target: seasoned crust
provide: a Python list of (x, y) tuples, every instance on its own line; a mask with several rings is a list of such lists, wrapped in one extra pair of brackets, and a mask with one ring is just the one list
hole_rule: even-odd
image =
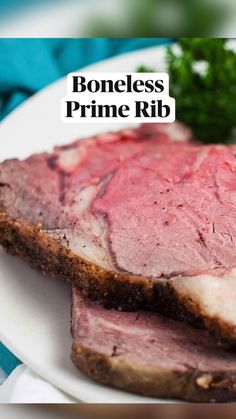
[(23, 258), (32, 266), (41, 270), (43, 274), (52, 277), (57, 277), (69, 282), (77, 285), (80, 290), (85, 292), (91, 299), (98, 300), (107, 307), (121, 308), (127, 310), (136, 310), (143, 308), (160, 311), (178, 318), (200, 324), (200, 320), (191, 315), (178, 301), (172, 290), (170, 285), (164, 279), (155, 281), (145, 278), (121, 272), (109, 271), (80, 257), (72, 252), (45, 233), (39, 227), (23, 221), (11, 219), (6, 213), (0, 212), (0, 243), (9, 253), (14, 254)]
[(191, 300), (191, 298), (187, 298), (179, 293), (175, 291), (176, 297), (186, 308), (189, 312), (194, 313), (198, 313), (201, 317), (202, 321), (203, 321), (206, 328), (214, 333), (220, 346), (224, 347), (226, 349), (235, 348), (236, 344), (236, 331), (235, 326), (228, 323), (218, 316), (211, 316), (210, 318), (206, 308), (202, 307), (195, 301)]
[(179, 373), (181, 372), (166, 371), (125, 364), (116, 357), (111, 357), (103, 355), (81, 346), (77, 343), (74, 343), (71, 354), (71, 358), (75, 365), (84, 373), (93, 379), (103, 384), (107, 385), (146, 396), (164, 398), (183, 399), (187, 401), (198, 402), (228, 402), (236, 400), (236, 394), (234, 390), (236, 386), (236, 372), (231, 374), (222, 372), (216, 372), (209, 374), (207, 371), (203, 374), (196, 370), (189, 372)]
[(0, 243), (9, 253), (17, 255), (23, 258), (32, 266), (41, 270), (44, 275), (52, 277), (57, 277), (74, 284), (91, 299), (98, 300), (107, 307), (121, 308), (125, 310), (133, 310), (146, 309), (158, 311), (173, 318), (186, 321), (198, 327), (205, 325), (227, 344), (234, 345), (236, 340), (229, 325), (225, 324), (218, 318), (210, 318), (195, 304), (189, 300), (184, 300), (182, 296), (177, 293), (172, 285), (172, 280), (160, 279), (155, 280), (132, 275), (122, 272), (109, 271), (80, 257), (72, 252), (45, 233), (40, 227), (20, 220), (15, 220), (9, 217), (6, 212), (0, 212)]

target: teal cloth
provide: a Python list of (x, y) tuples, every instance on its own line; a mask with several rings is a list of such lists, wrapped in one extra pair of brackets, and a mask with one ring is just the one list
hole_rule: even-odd
[(50, 1), (60, 1), (58, 0), (0, 0), (0, 16), (3, 17), (7, 16), (12, 15), (12, 13), (18, 12), (18, 10), (22, 10), (24, 8), (33, 7), (31, 6), (42, 4), (43, 2), (47, 3)]
[[(100, 60), (126, 52), (156, 45), (166, 44), (172, 41), (170, 39), (160, 38), (135, 38), (109, 39), (105, 38), (81, 39), (0, 39), (0, 119), (4, 118), (7, 114), (36, 92), (52, 82), (70, 72)], [(20, 364), (19, 360), (0, 343), (0, 368), (8, 375)]]
[(9, 375), (17, 366), (21, 364), (21, 361), (16, 358), (1, 342), (0, 345), (0, 366), (6, 375)]
[(0, 120), (4, 117), (18, 105), (30, 96), (42, 88), (69, 72), (98, 61), (125, 52), (159, 44), (163, 44), (170, 41), (164, 38), (146, 38), (118, 39), (95, 38), (91, 39), (0, 39)]

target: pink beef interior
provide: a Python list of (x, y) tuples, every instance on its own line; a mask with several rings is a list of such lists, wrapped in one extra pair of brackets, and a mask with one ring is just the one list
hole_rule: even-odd
[(146, 312), (121, 312), (117, 310), (107, 310), (95, 303), (83, 297), (74, 285), (73, 290), (72, 330), (75, 344), (109, 357), (116, 357), (126, 364), (128, 364), (160, 369), (166, 371), (171, 370), (177, 372), (182, 372), (198, 370), (200, 372), (219, 372), (236, 371), (236, 361), (234, 353), (226, 352), (217, 346), (213, 337), (209, 336), (208, 332), (192, 328), (184, 323), (171, 320), (158, 314), (153, 314)]
[(181, 274), (193, 274), (200, 273), (210, 270), (223, 270), (235, 266), (236, 212), (236, 160), (233, 150), (229, 148), (180, 145), (160, 145), (153, 150), (148, 150), (144, 153), (134, 157), (121, 166), (112, 177), (102, 197), (94, 201), (93, 205), (94, 211), (100, 211), (106, 215), (109, 225), (109, 236), (111, 247), (115, 262), (119, 269), (145, 276), (169, 276)]
[(236, 207), (236, 171), (235, 148), (223, 146), (201, 146), (187, 142), (191, 135), (186, 129), (177, 124), (169, 125), (147, 125), (134, 129), (102, 135), (94, 138), (76, 142), (68, 146), (55, 148), (53, 154), (36, 155), (24, 161), (10, 160), (0, 165), (0, 183), (1, 189), (0, 200), (10, 216), (41, 225), (46, 232), (69, 248), (75, 253), (104, 267), (150, 277), (169, 277), (180, 274), (222, 273), (235, 265)]

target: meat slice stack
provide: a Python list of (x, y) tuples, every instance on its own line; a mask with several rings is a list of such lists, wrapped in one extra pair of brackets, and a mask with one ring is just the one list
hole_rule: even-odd
[(74, 341), (72, 352), (72, 360), (81, 370), (94, 379), (108, 385), (146, 395), (173, 398), (182, 398), (186, 400), (197, 402), (215, 402), (234, 401), (236, 397), (235, 391), (236, 385), (236, 360), (235, 353), (226, 351), (217, 347), (214, 338), (205, 330), (196, 329), (184, 323), (170, 319), (159, 314), (144, 311), (134, 312), (122, 312), (114, 309), (108, 310), (82, 296), (75, 285), (72, 290), (73, 296), (73, 306), (72, 313), (73, 317), (72, 330)]
[[(56, 148), (51, 154), (38, 154), (21, 161), (15, 159), (6, 161), (0, 165), (0, 242), (8, 251), (23, 257), (32, 265), (42, 270), (44, 274), (65, 279), (74, 285), (73, 327), (75, 340), (73, 358), (80, 368), (98, 380), (130, 390), (150, 395), (168, 397), (180, 397), (190, 400), (236, 400), (234, 355), (217, 348), (217, 340), (233, 347), (236, 341), (236, 311), (235, 307), (236, 287), (236, 175), (235, 146), (201, 145), (192, 140), (190, 131), (178, 123), (168, 125), (146, 125), (131, 129), (101, 135)], [(94, 323), (97, 315), (102, 316), (100, 353), (98, 342), (94, 337)], [(122, 355), (105, 350), (106, 339), (122, 350)], [(187, 325), (186, 321), (195, 326), (206, 328), (216, 336), (211, 337), (208, 332)], [(139, 340), (144, 349), (142, 356), (134, 343)], [(99, 369), (101, 362), (107, 372), (107, 380)], [(84, 327), (87, 331), (87, 341), (79, 329)], [(105, 318), (111, 316), (111, 325), (106, 324)], [(107, 308), (124, 309), (122, 313)], [(125, 375), (125, 368), (133, 373)], [(90, 304), (89, 299), (99, 302)], [(168, 321), (163, 315), (173, 318)], [(137, 312), (130, 315), (127, 311)], [(155, 311), (155, 315), (146, 312)]]

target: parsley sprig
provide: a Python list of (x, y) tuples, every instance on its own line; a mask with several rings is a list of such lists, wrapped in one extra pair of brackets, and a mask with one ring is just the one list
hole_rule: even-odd
[(177, 118), (183, 121), (191, 127), (196, 137), (205, 142), (225, 142), (230, 138), (233, 129), (236, 125), (236, 52), (226, 46), (231, 44), (226, 39), (188, 38), (183, 38), (179, 40), (179, 50), (169, 47), (167, 51), (167, 60), (170, 78), (170, 94), (176, 98)]
[(236, 126), (236, 53), (232, 45), (232, 41), (225, 39), (201, 38), (180, 38), (176, 44), (167, 48), (167, 58), (168, 72), (170, 76), (170, 95), (176, 98), (176, 106), (177, 118), (185, 123), (192, 128), (194, 135), (203, 142), (227, 142), (232, 138), (232, 134)]

